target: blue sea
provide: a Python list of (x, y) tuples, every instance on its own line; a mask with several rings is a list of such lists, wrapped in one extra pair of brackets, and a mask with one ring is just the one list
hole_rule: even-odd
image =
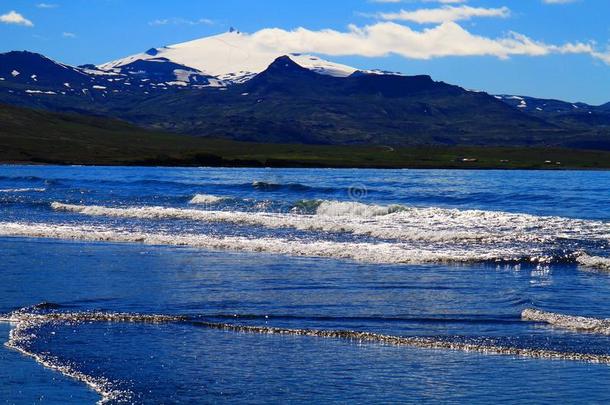
[(610, 172), (589, 171), (490, 171), (183, 168), (13, 166), (0, 166), (0, 341), (0, 398), (3, 403), (349, 403), (525, 403), (606, 403), (610, 401), (610, 225)]

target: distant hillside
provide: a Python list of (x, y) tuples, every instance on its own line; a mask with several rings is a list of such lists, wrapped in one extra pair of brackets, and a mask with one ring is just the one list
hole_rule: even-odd
[(384, 146), (336, 146), (289, 144), (265, 144), (196, 137), (147, 131), (117, 120), (72, 114), (61, 114), (15, 107), (0, 104), (0, 162), (117, 165), (212, 166), (329, 167), (427, 168), (534, 168), (551, 169), (574, 168), (610, 168), (610, 152), (547, 148), (439, 147), (430, 146), (395, 148)]
[(210, 149), (221, 150), (230, 148), (221, 143), (186, 136), (148, 131), (118, 120), (74, 114), (56, 113), (38, 110), (34, 110), (0, 104), (0, 162), (11, 162), (75, 164), (107, 164), (112, 165), (139, 164), (220, 165), (261, 164), (254, 162), (225, 161), (220, 157), (210, 153)]

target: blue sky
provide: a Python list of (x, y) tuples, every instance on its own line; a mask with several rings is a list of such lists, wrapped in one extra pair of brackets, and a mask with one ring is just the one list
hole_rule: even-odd
[(492, 93), (522, 94), (598, 104), (610, 101), (610, 0), (318, 0), (298, 1), (274, 0), (259, 1), (233, 0), (214, 1), (110, 0), (47, 0), (43, 2), (20, 0), (0, 0), (0, 51), (32, 50), (69, 64), (99, 63), (137, 53), (154, 46), (168, 45), (223, 32), (232, 26), (251, 34), (258, 33), (263, 40), (271, 35), (286, 46), (295, 46), (294, 52), (319, 50), (326, 59), (344, 63), (360, 68), (377, 68), (413, 74), (430, 74), (436, 79)]

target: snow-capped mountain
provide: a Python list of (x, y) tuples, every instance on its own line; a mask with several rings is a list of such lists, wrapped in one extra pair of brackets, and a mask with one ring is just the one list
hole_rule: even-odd
[(232, 29), (226, 33), (159, 48), (152, 48), (145, 52), (99, 65), (87, 64), (76, 67), (56, 62), (42, 55), (25, 51), (18, 51), (0, 54), (0, 81), (13, 87), (6, 90), (12, 94), (23, 94), (29, 96), (71, 95), (89, 98), (94, 98), (132, 94), (147, 94), (186, 89), (225, 89), (229, 86), (246, 82), (265, 70), (279, 57), (287, 57), (300, 66), (321, 75), (342, 78), (358, 73), (384, 75), (399, 75), (399, 73), (376, 70), (361, 71), (349, 66), (325, 60), (313, 55), (297, 54), (285, 55), (261, 46), (249, 35)]
[(610, 141), (579, 136), (610, 132), (610, 105), (595, 107), (584, 104), (506, 95), (495, 96), (436, 81), (427, 75), (409, 76), (389, 72), (362, 70), (328, 61), (312, 55), (285, 54), (263, 47), (249, 35), (232, 31), (223, 34), (160, 48), (152, 48), (143, 53), (100, 65), (69, 66), (52, 60), (42, 55), (25, 51), (0, 54), (0, 103), (63, 112), (99, 115), (120, 119), (147, 128), (196, 135), (261, 142), (328, 144), (442, 145), (561, 145), (610, 149)]
[[(213, 79), (211, 85), (219, 86), (244, 82), (263, 71), (277, 58), (284, 55), (275, 51), (262, 47), (248, 35), (232, 29), (231, 31), (222, 34), (159, 48), (152, 48), (145, 52), (130, 56), (100, 65), (96, 68), (106, 72), (125, 73), (137, 69), (134, 64), (139, 64), (141, 72), (152, 68), (170, 64), (172, 66), (165, 70), (174, 72), (174, 80), (189, 83), (190, 79), (199, 75)], [(298, 54), (288, 54), (293, 61), (303, 67), (321, 74), (337, 77), (347, 77), (358, 70), (349, 66), (328, 61), (312, 55)]]
[[(166, 89), (171, 86), (165, 83), (167, 75), (163, 77), (155, 77), (160, 73), (152, 69), (143, 76), (137, 72), (119, 73), (101, 70), (93, 65), (84, 65), (77, 67), (60, 63), (39, 54), (25, 51), (14, 51), (0, 54), (0, 81), (2, 85), (0, 90), (15, 96), (39, 97), (48, 98), (52, 96), (76, 96), (82, 98), (91, 98), (138, 93), (146, 94), (153, 91)], [(171, 64), (164, 64), (165, 71), (170, 68), (172, 76), (179, 66)], [(202, 83), (207, 83), (206, 78), (201, 78)], [(150, 77), (158, 79), (152, 81)]]

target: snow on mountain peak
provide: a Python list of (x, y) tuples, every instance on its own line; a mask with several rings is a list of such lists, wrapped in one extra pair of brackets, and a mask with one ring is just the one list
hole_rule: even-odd
[[(277, 58), (284, 55), (274, 50), (262, 46), (249, 35), (233, 29), (225, 33), (159, 48), (152, 48), (145, 52), (107, 63), (98, 67), (103, 70), (114, 70), (139, 60), (169, 61), (181, 65), (196, 69), (207, 75), (216, 77), (220, 80), (234, 83), (242, 82), (263, 71)], [(301, 66), (319, 73), (339, 77), (345, 77), (355, 72), (357, 69), (344, 65), (327, 61), (313, 55), (299, 54), (294, 53), (288, 55), (292, 60)]]

